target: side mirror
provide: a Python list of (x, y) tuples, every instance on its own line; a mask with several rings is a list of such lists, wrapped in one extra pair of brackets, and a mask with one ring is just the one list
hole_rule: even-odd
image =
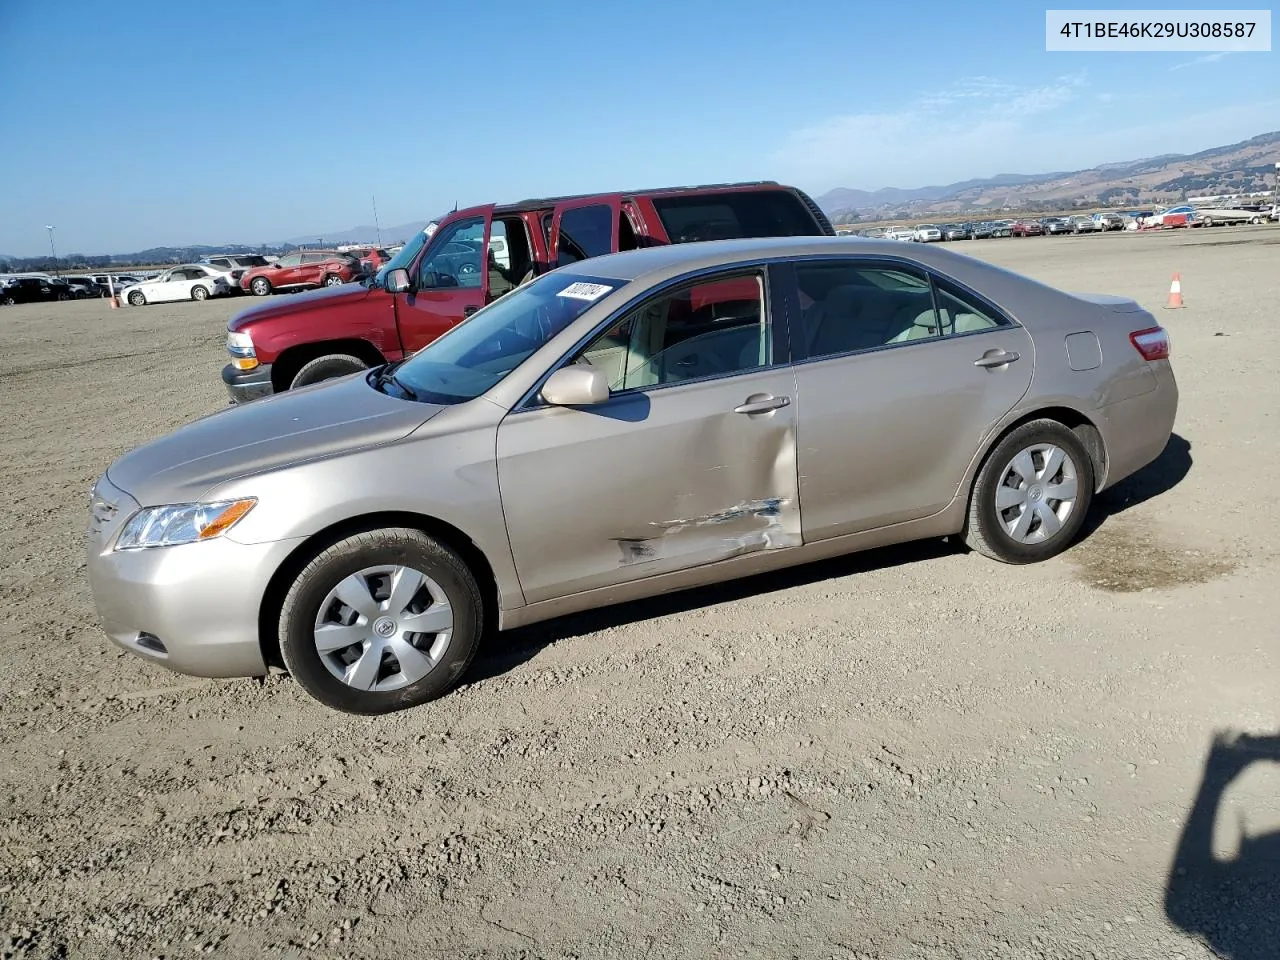
[(385, 287), (388, 292), (395, 293), (402, 293), (407, 292), (410, 288), (410, 279), (407, 269), (399, 268), (389, 272), (386, 277), (385, 283)]
[(611, 396), (605, 372), (588, 364), (575, 364), (558, 369), (543, 385), (541, 396), (546, 403), (558, 406), (587, 406), (602, 403)]

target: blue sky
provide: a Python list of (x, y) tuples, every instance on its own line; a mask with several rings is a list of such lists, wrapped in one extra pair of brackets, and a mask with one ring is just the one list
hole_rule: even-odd
[(459, 203), (514, 200), (533, 195), (757, 178), (780, 179), (819, 194), (833, 187), (910, 187), (1010, 172), (1029, 173), (1212, 147), (1280, 128), (1280, 73), (1275, 54), (1046, 53), (1043, 5), (902, 0), (892, 4), (838, 0), (657, 0), (623, 4), (474, 0), (469, 4), (279, 0), (247, 2), (0, 0), (0, 92), (9, 138), (0, 155), (0, 253), (35, 255), (48, 248), (44, 224), (56, 224), (59, 254), (122, 252), (163, 244), (277, 241), (372, 223), (371, 194), (383, 226), (426, 218)]

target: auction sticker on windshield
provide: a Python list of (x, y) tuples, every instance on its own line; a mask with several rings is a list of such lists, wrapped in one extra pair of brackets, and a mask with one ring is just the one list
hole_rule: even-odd
[(613, 287), (603, 284), (579, 281), (571, 284), (560, 292), (557, 296), (590, 301), (598, 299), (611, 291)]

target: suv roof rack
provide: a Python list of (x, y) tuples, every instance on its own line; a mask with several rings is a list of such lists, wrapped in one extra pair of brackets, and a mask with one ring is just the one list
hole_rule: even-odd
[(607, 194), (617, 193), (626, 196), (641, 194), (660, 194), (760, 186), (780, 187), (780, 182), (773, 180), (729, 182), (626, 190), (606, 190), (580, 194), (526, 199), (512, 203), (496, 205), (495, 209), (511, 212), (516, 211), (524, 211), (540, 207)]

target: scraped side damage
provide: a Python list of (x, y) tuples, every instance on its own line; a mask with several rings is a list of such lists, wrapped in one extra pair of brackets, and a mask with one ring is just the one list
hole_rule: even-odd
[(664, 554), (664, 540), (684, 532), (710, 527), (724, 527), (716, 541), (706, 546), (706, 560), (725, 559), (745, 553), (800, 545), (800, 535), (785, 528), (782, 510), (793, 501), (783, 497), (770, 497), (762, 499), (743, 501), (723, 510), (703, 515), (649, 523), (660, 531), (657, 536), (646, 538), (617, 538), (623, 565), (660, 559)]

